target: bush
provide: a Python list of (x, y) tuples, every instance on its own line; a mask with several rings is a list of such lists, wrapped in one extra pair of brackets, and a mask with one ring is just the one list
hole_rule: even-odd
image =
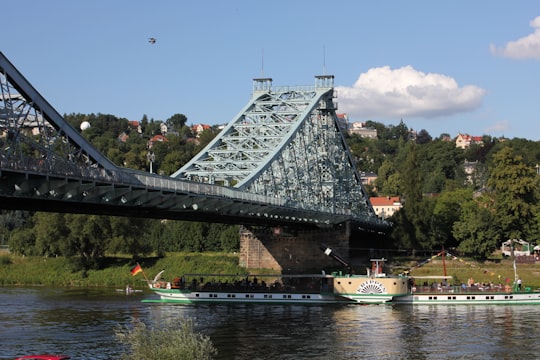
[(0, 265), (10, 265), (12, 262), (10, 256), (6, 255), (2, 255), (1, 257), (0, 255)]
[(132, 359), (159, 360), (208, 360), (217, 355), (217, 351), (208, 337), (194, 332), (191, 321), (177, 322), (170, 320), (166, 323), (160, 325), (160, 328), (149, 328), (142, 322), (136, 319), (132, 319), (131, 327), (127, 326), (124, 327), (120, 326), (115, 330), (115, 334), (118, 340), (128, 348), (128, 353), (122, 355), (121, 359), (127, 360)]

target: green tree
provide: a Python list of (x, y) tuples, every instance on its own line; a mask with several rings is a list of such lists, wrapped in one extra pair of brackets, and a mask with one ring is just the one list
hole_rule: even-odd
[(69, 232), (69, 228), (67, 225), (63, 214), (59, 213), (51, 213), (39, 212), (34, 215), (34, 229), (36, 241), (35, 248), (37, 253), (43, 256), (66, 255), (63, 251), (63, 245), (66, 240), (66, 236)]
[(388, 159), (384, 161), (379, 169), (377, 178), (375, 181), (375, 186), (379, 194), (387, 196), (394, 196), (400, 194), (400, 175), (397, 169), (394, 164), (391, 160)]
[(393, 218), (397, 225), (394, 229), (392, 235), (394, 242), (406, 247), (413, 247), (420, 246), (421, 248), (428, 249), (432, 247), (436, 241), (430, 229), (431, 225), (432, 212), (435, 202), (423, 197), (422, 190), (424, 183), (424, 179), (418, 163), (417, 152), (417, 145), (411, 142), (406, 145), (407, 151), (406, 161), (402, 165), (400, 169), (401, 176), (400, 187), (403, 196), (404, 202), (403, 208), (395, 214)]
[(494, 214), (494, 219), (498, 225), (503, 239), (528, 239), (536, 233), (538, 229), (536, 225), (535, 215), (538, 208), (538, 192), (539, 182), (534, 168), (526, 165), (520, 155), (515, 155), (511, 147), (505, 147), (498, 152), (494, 156), (487, 185), (492, 190), (489, 194), (492, 200), (490, 204)]
[(171, 128), (177, 131), (178, 131), (183, 127), (184, 127), (187, 121), (187, 117), (183, 114), (175, 114), (170, 117), (170, 118), (166, 120), (166, 125)]
[(35, 233), (33, 229), (27, 228), (22, 228), (20, 229), (16, 229), (12, 231), (8, 243), (11, 252), (25, 256), (31, 256), (42, 255), (37, 252), (35, 245), (36, 240), (35, 237)]
[(81, 266), (84, 270), (93, 269), (98, 269), (105, 254), (109, 242), (112, 236), (109, 220), (108, 216), (68, 214), (65, 214), (66, 224), (69, 230), (67, 241), (61, 242), (61, 248), (62, 254), (69, 257), (73, 257), (74, 262)]
[(447, 180), (456, 178), (456, 170), (462, 162), (462, 157), (455, 144), (447, 141), (437, 140), (418, 146), (418, 159), (419, 169), (425, 176), (425, 181), (423, 189), (423, 193), (440, 193), (443, 189)]
[(396, 140), (402, 138), (400, 139), (408, 140), (409, 138), (410, 133), (409, 129), (402, 119), (401, 119), (399, 124), (396, 126), (391, 126), (390, 129), (390, 138)]
[(433, 212), (432, 230), (435, 236), (441, 244), (448, 248), (457, 246), (458, 244), (452, 233), (454, 224), (460, 219), (463, 204), (471, 200), (472, 198), (472, 189), (460, 187), (454, 182), (450, 180), (441, 194), (436, 199), (436, 203)]
[(220, 234), (220, 238), (221, 250), (228, 252), (239, 251), (240, 245), (239, 226), (227, 226)]
[(464, 200), (461, 211), (459, 220), (454, 223), (452, 233), (459, 243), (458, 250), (477, 258), (487, 258), (497, 247), (501, 242), (501, 233), (499, 228), (496, 224), (493, 213), (486, 207), (490, 201), (489, 197), (484, 196), (479, 198)]
[(108, 252), (128, 254), (135, 258), (139, 257), (141, 255), (149, 254), (151, 250), (146, 230), (151, 220), (141, 218), (127, 217), (110, 217), (109, 220), (111, 232), (111, 237), (107, 247)]
[(416, 139), (416, 143), (419, 144), (427, 144), (431, 142), (432, 140), (432, 138), (428, 131), (424, 129), (423, 129), (419, 131)]

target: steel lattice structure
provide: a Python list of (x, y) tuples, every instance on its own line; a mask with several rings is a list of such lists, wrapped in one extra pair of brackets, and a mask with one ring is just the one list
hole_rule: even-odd
[(317, 76), (315, 86), (273, 88), (271, 79), (255, 79), (252, 100), (214, 141), (184, 167), (169, 177), (118, 167), (98, 151), (50, 105), (0, 51), (0, 208), (147, 217), (269, 226), (333, 227), (350, 222), (365, 230), (386, 231), (388, 224), (378, 219), (371, 207), (341, 132), (334, 102), (333, 76)]
[(226, 128), (204, 149), (194, 158), (175, 173), (173, 177), (213, 184), (233, 186), (246, 192), (286, 199), (288, 206), (317, 211), (334, 211), (338, 213), (349, 213), (355, 216), (375, 216), (343, 136), (334, 101), (333, 75), (315, 76), (315, 87), (272, 87), (272, 78), (254, 79), (253, 95), (248, 104)]

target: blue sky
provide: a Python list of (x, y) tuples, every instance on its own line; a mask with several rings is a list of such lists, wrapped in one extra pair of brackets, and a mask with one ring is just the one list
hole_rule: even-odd
[[(139, 121), (144, 114), (156, 120), (164, 120), (177, 113), (186, 114), (189, 123), (221, 124), (231, 121), (247, 103), (251, 95), (253, 77), (272, 77), (274, 85), (314, 85), (314, 75), (334, 74), (339, 112), (347, 113), (351, 121), (371, 120), (396, 125), (402, 120), (416, 130), (426, 129), (434, 138), (442, 133), (501, 136), (540, 140), (540, 0), (505, 1), (352, 1), (286, 0), (263, 1), (102, 0), (84, 1), (62, 0), (19, 0), (2, 3), (3, 35), (0, 39), (0, 50), (60, 113), (106, 113)], [(155, 45), (148, 42), (150, 37), (156, 37)]]

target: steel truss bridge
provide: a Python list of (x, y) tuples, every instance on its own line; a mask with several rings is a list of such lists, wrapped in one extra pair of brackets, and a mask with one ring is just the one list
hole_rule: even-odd
[(337, 227), (347, 223), (366, 231), (384, 231), (388, 227), (374, 213), (342, 133), (336, 111), (333, 83), (334, 77), (330, 75), (315, 76), (315, 86), (295, 87), (273, 87), (271, 78), (254, 79), (252, 96), (249, 102), (212, 142), (190, 161), (169, 177), (118, 167), (99, 152), (47, 102), (0, 51), (0, 208), (60, 212), (131, 216), (271, 226)]

